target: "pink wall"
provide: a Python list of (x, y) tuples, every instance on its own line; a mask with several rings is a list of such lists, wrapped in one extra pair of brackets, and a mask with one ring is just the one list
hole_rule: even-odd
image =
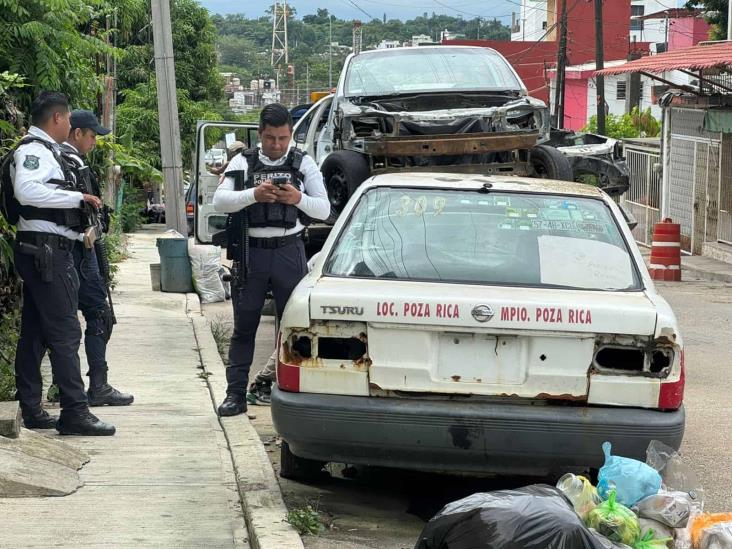
[(586, 125), (587, 121), (588, 93), (588, 79), (567, 79), (565, 86), (565, 107), (564, 128), (574, 130), (579, 130)]
[(686, 18), (673, 19), (669, 21), (669, 50), (672, 50), (694, 46), (701, 41), (709, 40), (710, 25), (701, 18), (686, 17)]

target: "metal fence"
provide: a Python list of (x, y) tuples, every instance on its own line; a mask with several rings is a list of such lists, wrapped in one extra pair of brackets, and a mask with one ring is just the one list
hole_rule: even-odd
[(633, 235), (638, 243), (647, 246), (651, 246), (653, 228), (654, 224), (660, 221), (661, 190), (662, 184), (661, 172), (653, 166), (660, 163), (660, 142), (649, 142), (643, 143), (625, 142), (624, 147), (625, 155), (630, 174), (630, 187), (623, 197), (623, 203), (631, 211), (638, 222), (637, 226), (633, 230)]

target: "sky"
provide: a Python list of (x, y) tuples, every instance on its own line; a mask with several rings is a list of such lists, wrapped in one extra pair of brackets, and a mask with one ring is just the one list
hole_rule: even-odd
[[(496, 17), (505, 23), (510, 22), (512, 12), (519, 11), (520, 0), (292, 0), (289, 4), (294, 8), (299, 16), (315, 13), (318, 8), (325, 8), (340, 19), (355, 19), (382, 18), (385, 12), (388, 19), (410, 19), (421, 15), (425, 12), (465, 17), (469, 19), (479, 16), (492, 19)], [(264, 14), (271, 1), (257, 2), (253, 0), (199, 0), (199, 3), (213, 13), (243, 13), (248, 17), (258, 17)]]

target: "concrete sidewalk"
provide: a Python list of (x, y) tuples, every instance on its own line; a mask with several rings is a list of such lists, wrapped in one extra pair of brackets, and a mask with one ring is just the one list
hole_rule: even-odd
[[(682, 255), (681, 258), (682, 278), (682, 282), (685, 278), (727, 283), (732, 283), (732, 264), (709, 257), (703, 256)], [(651, 248), (642, 246), (639, 249), (648, 267), (650, 263)]]
[[(110, 381), (116, 386), (135, 395), (135, 402), (131, 407), (93, 408), (93, 413), (117, 426), (115, 437), (59, 437), (87, 452), (92, 460), (80, 472), (85, 485), (73, 495), (59, 498), (0, 499), (1, 547), (94, 547), (247, 548), (249, 544), (229, 449), (216, 416), (207, 384), (199, 376), (201, 362), (185, 295), (152, 292), (148, 264), (159, 262), (155, 244), (156, 230), (147, 229), (130, 236), (130, 258), (121, 264), (114, 299), (118, 321), (109, 345)], [(87, 370), (82, 357), (82, 372)]]

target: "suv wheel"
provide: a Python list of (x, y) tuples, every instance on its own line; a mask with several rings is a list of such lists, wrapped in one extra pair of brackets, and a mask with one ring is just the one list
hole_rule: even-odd
[(364, 155), (352, 151), (340, 150), (332, 153), (326, 157), (321, 168), (325, 185), (331, 205), (331, 215), (327, 222), (333, 224), (350, 197), (359, 185), (370, 176), (370, 169), (367, 159)]
[(283, 440), (281, 446), (280, 477), (292, 480), (314, 480), (320, 476), (325, 463), (320, 461), (303, 458), (296, 456), (289, 450), (289, 444)]
[(567, 157), (554, 147), (547, 145), (538, 145), (530, 150), (530, 162), (535, 174), (534, 176), (539, 178), (572, 181), (574, 180), (572, 167)]

